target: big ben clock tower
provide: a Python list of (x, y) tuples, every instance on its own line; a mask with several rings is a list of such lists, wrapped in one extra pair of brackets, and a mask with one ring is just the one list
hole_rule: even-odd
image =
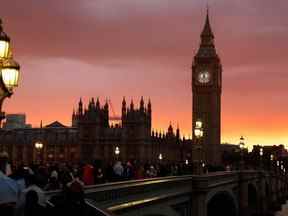
[(193, 122), (192, 120), (193, 138), (194, 144), (199, 146), (201, 150), (201, 160), (203, 160), (209, 164), (220, 164), (220, 145), (221, 139), (220, 135), (221, 125), (221, 97), (222, 75), (222, 68), (220, 60), (216, 52), (214, 41), (214, 36), (210, 26), (208, 9), (204, 28), (201, 34), (201, 39), (200, 46), (192, 64), (192, 83), (193, 105)]

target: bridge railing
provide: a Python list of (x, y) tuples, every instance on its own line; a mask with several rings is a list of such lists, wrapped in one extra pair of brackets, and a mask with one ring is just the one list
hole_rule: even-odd
[[(265, 178), (272, 178), (282, 182), (287, 182), (287, 179), (273, 175), (264, 171), (248, 170), (243, 170), (239, 171), (216, 172), (203, 175), (195, 175), (173, 176), (159, 178), (155, 178), (117, 182), (96, 185), (86, 186), (85, 189), (85, 197), (90, 199), (90, 204), (98, 207), (102, 209), (107, 209), (112, 212), (119, 213), (119, 212), (146, 206), (155, 203), (168, 199), (172, 199), (178, 197), (185, 197), (189, 200), (194, 192), (198, 190), (206, 191), (211, 189), (228, 185), (232, 187), (239, 185), (239, 183), (252, 181)], [(46, 192), (47, 197), (51, 197), (59, 195), (62, 191), (59, 190)]]

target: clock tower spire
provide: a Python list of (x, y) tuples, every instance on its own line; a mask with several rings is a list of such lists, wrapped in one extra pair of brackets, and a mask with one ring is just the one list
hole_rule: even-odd
[(210, 23), (209, 14), (209, 10), (207, 7), (207, 11), (205, 24), (201, 34), (201, 40), (199, 49), (197, 53), (197, 56), (203, 56), (208, 55), (213, 56), (217, 56), (214, 43), (214, 36)]
[[(207, 8), (207, 12), (205, 24), (201, 34), (201, 40), (199, 48), (194, 58), (192, 66), (192, 85), (193, 105), (192, 109), (193, 113), (192, 130), (194, 144), (199, 146), (202, 151), (199, 157), (207, 163), (210, 164), (220, 164), (220, 157), (219, 146), (221, 142), (221, 138), (220, 134), (221, 130), (221, 101), (222, 79), (222, 68), (221, 63), (216, 51), (214, 41), (214, 35), (210, 24), (209, 11)], [(200, 124), (202, 128), (198, 128)]]

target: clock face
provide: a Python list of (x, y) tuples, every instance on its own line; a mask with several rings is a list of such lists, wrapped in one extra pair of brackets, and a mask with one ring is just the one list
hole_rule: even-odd
[(211, 76), (209, 72), (208, 71), (204, 71), (199, 73), (198, 72), (198, 77), (197, 77), (199, 82), (205, 84), (209, 82), (211, 78)]

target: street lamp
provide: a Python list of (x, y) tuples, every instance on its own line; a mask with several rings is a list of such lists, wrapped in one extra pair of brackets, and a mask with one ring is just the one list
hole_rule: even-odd
[(201, 166), (200, 161), (204, 159), (202, 155), (203, 153), (202, 154), (203, 148), (202, 150), (203, 146), (201, 144), (201, 140), (203, 136), (203, 124), (202, 120), (198, 119), (195, 123), (194, 134), (195, 139), (196, 137), (196, 143), (198, 144), (197, 149), (199, 149), (199, 159), (200, 160), (196, 161), (196, 173), (199, 174), (201, 173)]
[(279, 169), (280, 163), (278, 159), (276, 162), (277, 169), (276, 167), (276, 172), (279, 172)]
[(259, 153), (261, 158), (263, 155), (263, 149), (264, 148), (260, 147), (260, 152)]
[(200, 162), (200, 166), (199, 164), (200, 170), (200, 174), (204, 174), (207, 173), (208, 170), (205, 171), (205, 165), (206, 167), (205, 162), (201, 161)]
[(163, 157), (161, 153), (160, 153), (158, 157), (159, 160), (162, 161)]
[(243, 136), (241, 136), (240, 139), (240, 144), (239, 142), (240, 149), (242, 149), (243, 150), (245, 146), (244, 140), (245, 140)]
[(42, 143), (39, 141), (35, 143), (36, 153), (39, 163), (41, 162), (41, 157), (40, 159), (41, 155), (41, 150), (42, 150), (44, 146), (43, 143)]
[(274, 159), (274, 155), (272, 154), (270, 154), (270, 168), (271, 172), (273, 169), (273, 165), (274, 161), (273, 163)]
[(115, 148), (114, 154), (115, 153), (116, 157), (117, 161), (120, 153), (120, 149), (117, 145)]
[(260, 157), (260, 169), (262, 169), (262, 161), (263, 151), (263, 147), (260, 147), (259, 153)]
[(10, 97), (13, 93), (13, 89), (18, 86), (19, 76), (20, 66), (13, 58), (10, 42), (10, 38), (9, 37), (3, 30), (2, 24), (2, 20), (0, 18), (0, 124), (1, 126), (1, 122), (5, 117), (4, 111), (3, 113), (2, 110), (2, 106), (3, 102), (6, 97)]
[(43, 144), (41, 142), (37, 142), (35, 143), (35, 147), (37, 150), (41, 150), (43, 148)]
[(240, 150), (240, 169), (243, 169), (244, 167), (244, 150), (245, 146), (244, 137), (242, 136), (241, 135), (239, 144)]
[(203, 122), (201, 120), (197, 120), (195, 124), (194, 134), (197, 139), (199, 139), (203, 137)]
[(189, 163), (188, 159), (186, 159), (185, 162), (186, 165), (190, 164)]

